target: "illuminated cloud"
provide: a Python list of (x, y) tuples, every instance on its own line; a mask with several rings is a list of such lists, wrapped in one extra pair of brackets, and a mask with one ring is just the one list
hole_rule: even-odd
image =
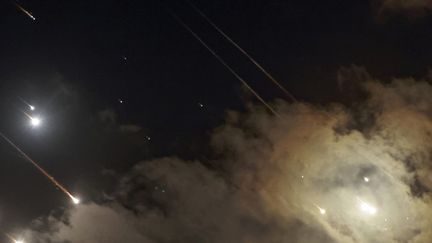
[(378, 8), (378, 17), (382, 18), (383, 16), (384, 18), (389, 14), (402, 14), (413, 18), (423, 16), (432, 10), (432, 1), (428, 0), (376, 0)]
[(339, 104), (323, 106), (302, 103), (288, 104), (281, 101), (274, 104), (281, 116), (277, 118), (269, 114), (261, 107), (252, 107), (248, 113), (228, 112), (226, 123), (214, 131), (211, 142), (215, 154), (219, 159), (202, 162), (196, 161), (186, 161), (173, 157), (140, 162), (132, 170), (120, 177), (118, 186), (108, 202), (81, 204), (66, 211), (63, 217), (53, 216), (37, 220), (33, 228), (26, 231), (25, 238), (32, 242), (108, 243), (113, 242), (182, 242), (286, 242), (305, 243), (314, 242), (331, 243), (377, 242), (400, 243), (404, 242), (427, 243), (432, 235), (432, 168), (430, 164), (432, 147), (432, 87), (426, 80), (396, 79), (386, 84), (375, 81), (363, 68), (348, 68), (339, 73), (339, 79), (345, 81), (340, 90), (349, 82), (366, 94), (366, 98), (350, 108)]

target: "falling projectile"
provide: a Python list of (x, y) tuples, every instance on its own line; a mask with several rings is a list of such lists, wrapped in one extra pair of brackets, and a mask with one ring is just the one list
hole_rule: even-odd
[(22, 101), (25, 105), (27, 105), (30, 110), (33, 111), (35, 110), (35, 106), (31, 105), (31, 104), (21, 97), (18, 96), (18, 99)]
[(326, 214), (326, 210), (323, 208), (322, 208), (319, 206), (315, 204), (315, 206), (319, 211), (321, 215), (325, 215)]
[(188, 0), (185, 1), (202, 17), (218, 32), (228, 41), (235, 47), (254, 64), (266, 77), (270, 80), (289, 97), (292, 101), (297, 102), (297, 99), (284, 87), (263, 67), (247, 52), (220, 28), (205, 14), (198, 7)]
[(40, 166), (16, 145), (8, 138), (2, 133), (0, 131), (0, 136), (13, 147), (29, 162), (34, 166), (46, 177), (58, 188), (63, 192), (71, 199), (74, 204), (79, 204), (80, 200), (72, 195), (66, 188), (62, 185), (52, 176), (44, 169)]
[(24, 13), (34, 21), (37, 19), (32, 15), (33, 14), (22, 7), (22, 6), (15, 2), (15, 6), (21, 11)]
[(248, 89), (261, 103), (271, 111), (274, 115), (279, 116), (275, 109), (274, 109), (255, 91), (240, 75), (221, 57), (196, 33), (182, 20), (176, 15), (174, 13), (170, 12), (171, 16), (198, 41), (227, 69)]

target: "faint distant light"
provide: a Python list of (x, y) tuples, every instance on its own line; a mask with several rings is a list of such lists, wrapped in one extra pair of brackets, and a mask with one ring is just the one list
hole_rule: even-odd
[(201, 103), (198, 103), (199, 107), (203, 108), (205, 106)]
[(118, 99), (119, 103), (123, 104), (123, 100), (122, 99)]
[(304, 177), (302, 174), (301, 178), (303, 179)]
[(150, 141), (151, 139), (151, 137), (147, 136), (146, 135), (146, 139)]
[(30, 117), (30, 121), (32, 126), (35, 127), (39, 126), (41, 123), (41, 119), (37, 117)]
[(34, 111), (35, 109), (35, 107), (31, 105), (29, 105), (30, 110)]
[(123, 58), (126, 62), (127, 58), (125, 55)]
[(363, 178), (365, 182), (369, 182), (369, 178), (367, 177), (365, 177)]

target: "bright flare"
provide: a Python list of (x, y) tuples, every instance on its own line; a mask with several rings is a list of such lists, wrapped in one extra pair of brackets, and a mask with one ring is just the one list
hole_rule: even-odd
[(71, 198), (74, 204), (79, 204), (80, 203), (80, 199), (79, 199), (75, 197), (71, 196)]
[(37, 117), (30, 117), (30, 121), (32, 126), (35, 127), (39, 126), (41, 122), (41, 119)]
[(365, 202), (361, 201), (360, 200), (360, 204), (359, 206), (361, 210), (362, 211), (366, 213), (371, 215), (375, 215), (377, 211), (377, 209), (373, 206)]
[(367, 182), (369, 182), (369, 178), (368, 177), (364, 177), (364, 181)]
[(322, 208), (319, 208), (320, 214), (324, 215), (325, 213), (326, 215), (326, 210)]
[(314, 206), (319, 210), (319, 211), (321, 215), (325, 215), (326, 214), (326, 210), (325, 209), (320, 207), (317, 205)]
[(24, 243), (24, 241), (22, 240), (15, 240), (15, 243)]
[(35, 107), (31, 105), (29, 105), (30, 110), (34, 111), (35, 109)]

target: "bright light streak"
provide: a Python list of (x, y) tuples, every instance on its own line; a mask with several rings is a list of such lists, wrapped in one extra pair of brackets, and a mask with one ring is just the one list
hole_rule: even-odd
[(43, 168), (25, 153), (15, 144), (8, 138), (3, 134), (0, 131), (0, 136), (6, 141), (13, 147), (29, 162), (37, 169), (47, 178), (52, 182), (54, 186), (58, 188), (62, 191), (69, 197), (70, 197), (75, 204), (77, 204), (81, 201), (77, 198), (76, 198), (61, 184)]
[(37, 19), (32, 15), (32, 13), (28, 11), (18, 4), (16, 2), (15, 4), (17, 7), (19, 9), (34, 21)]
[(37, 117), (30, 117), (30, 121), (32, 126), (35, 127), (39, 126), (41, 123), (41, 119)]
[(369, 178), (367, 177), (365, 177), (363, 178), (365, 182), (369, 182)]
[(373, 206), (361, 200), (360, 201), (359, 208), (365, 213), (369, 214), (370, 215), (375, 215), (377, 213), (377, 209)]

